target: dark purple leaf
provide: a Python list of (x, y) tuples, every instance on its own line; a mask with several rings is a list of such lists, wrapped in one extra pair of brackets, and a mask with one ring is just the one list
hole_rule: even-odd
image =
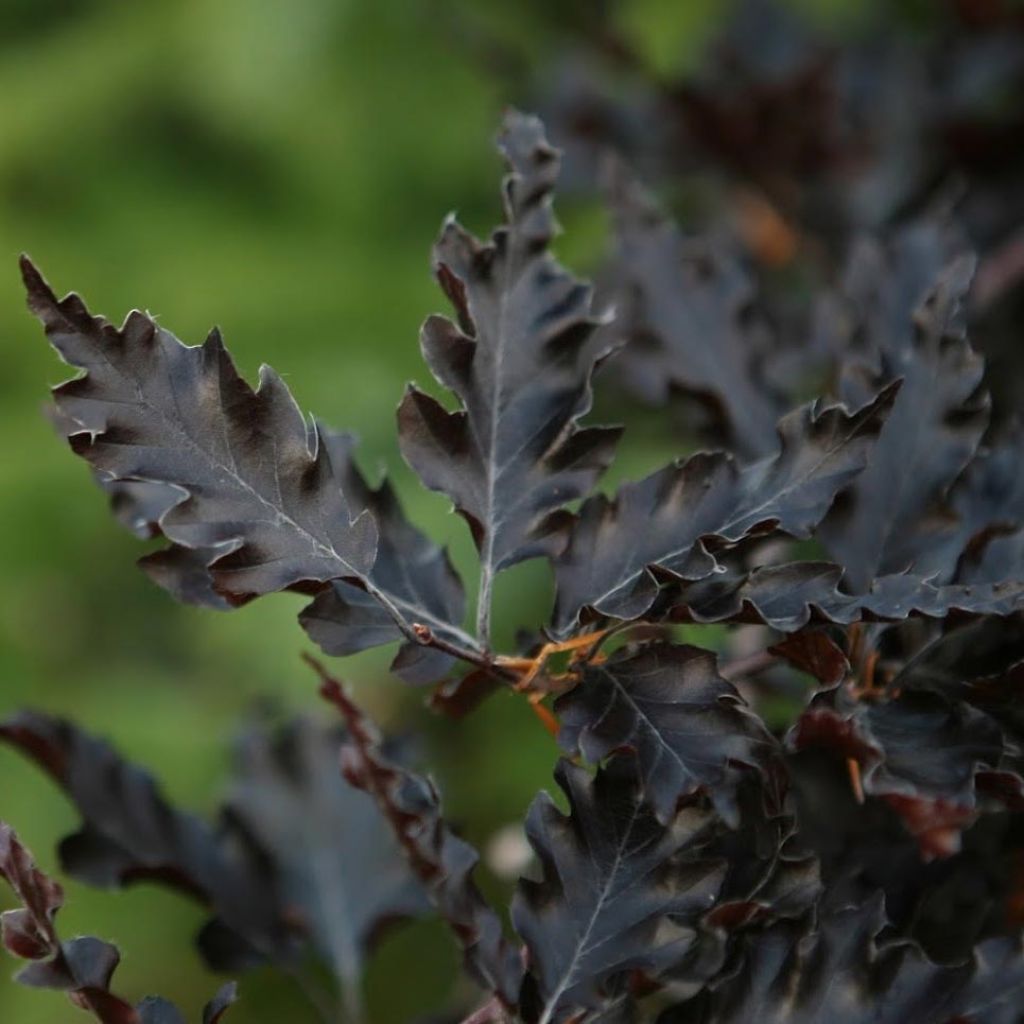
[(749, 711), (733, 686), (718, 674), (715, 655), (699, 648), (659, 643), (617, 653), (607, 661), (584, 668), (579, 685), (556, 701), (555, 711), (562, 723), (558, 741), (567, 752), (579, 751), (590, 762), (600, 762), (615, 752), (627, 748), (636, 752), (643, 794), (662, 823), (671, 821), (680, 800), (698, 789), (706, 791), (719, 812), (734, 826), (739, 823), (735, 789), (744, 772), (752, 769), (770, 774), (776, 743), (755, 715)]
[(906, 235), (897, 237), (889, 251), (874, 246), (860, 251), (853, 297), (857, 329), (864, 335), (868, 350), (862, 361), (849, 361), (844, 378), (843, 396), (848, 402), (898, 378), (904, 382), (866, 469), (843, 494), (821, 529), (821, 537), (847, 572), (847, 579), (853, 588), (867, 589), (876, 575), (902, 572), (913, 567), (921, 543), (916, 533), (928, 516), (942, 515), (946, 493), (974, 455), (989, 420), (989, 402), (980, 389), (984, 364), (965, 338), (963, 307), (975, 265), (971, 257), (960, 257), (935, 276), (933, 266), (937, 246), (909, 245)]
[[(387, 593), (408, 622), (428, 626), (436, 635), (472, 644), (458, 628), (464, 614), (465, 599), (462, 585), (445, 552), (409, 523), (388, 480), (371, 489), (357, 467), (353, 455), (354, 437), (324, 430), (323, 436), (345, 493), (354, 507), (369, 510), (378, 526), (377, 556), (370, 574), (373, 584)], [(329, 655), (345, 655), (404, 638), (389, 611), (362, 589), (337, 580), (300, 614), (300, 622), (314, 641)], [(448, 654), (406, 642), (391, 668), (412, 683), (434, 682), (446, 673), (454, 659)]]
[(710, 399), (723, 414), (727, 432), (742, 455), (753, 458), (774, 452), (779, 445), (775, 425), (782, 409), (760, 379), (756, 365), (758, 324), (745, 316), (752, 302), (755, 287), (736, 259), (702, 239), (685, 237), (618, 163), (613, 171), (610, 195), (616, 242), (610, 276), (616, 318), (607, 331), (612, 338), (626, 340), (625, 350), (616, 357), (615, 365), (627, 383), (645, 400), (664, 406), (674, 386)]
[(146, 997), (136, 1008), (141, 1024), (185, 1024), (185, 1019), (177, 1008), (166, 1000), (160, 997)]
[(928, 538), (941, 554), (948, 550), (959, 558), (955, 566), (958, 580), (977, 583), (1024, 579), (1024, 464), (1024, 432), (1018, 424), (990, 448), (978, 454), (954, 488), (949, 502), (958, 518), (955, 527), (938, 538)]
[(615, 993), (615, 983), (634, 970), (654, 977), (681, 962), (697, 940), (696, 925), (713, 906), (725, 875), (724, 863), (704, 857), (701, 844), (711, 819), (708, 813), (693, 807), (682, 810), (663, 826), (642, 797), (632, 756), (614, 760), (594, 776), (562, 759), (554, 777), (569, 799), (570, 813), (565, 817), (545, 792), (536, 798), (527, 816), (527, 835), (541, 862), (542, 881), (521, 880), (512, 908), (513, 922), (529, 949), (531, 978), (539, 993), (539, 1024), (572, 1020), (584, 1010), (601, 1010)]
[(503, 188), (506, 221), (485, 244), (472, 237), (454, 219), (447, 220), (433, 254), (438, 280), (455, 309), (458, 323), (435, 315), (426, 321), (421, 336), (422, 351), (435, 378), (459, 398), (460, 408), (452, 413), (423, 392), (411, 387), (398, 410), (401, 451), (428, 487), (447, 494), (468, 523), (482, 560), (478, 619), (482, 638), (488, 635), (492, 580), (497, 572), (524, 559), (558, 550), (566, 503), (586, 494), (610, 459), (619, 430), (576, 426), (591, 404), (590, 380), (597, 356), (588, 344), (598, 323), (591, 314), (591, 289), (571, 276), (547, 251), (556, 229), (550, 198), (559, 169), (559, 154), (547, 144), (540, 121), (514, 112), (507, 114), (499, 145), (510, 171)]
[(778, 425), (781, 452), (740, 469), (725, 453), (701, 453), (658, 471), (639, 482), (624, 485), (612, 499), (596, 495), (583, 504), (568, 546), (556, 562), (557, 593), (554, 624), (559, 633), (570, 632), (585, 607), (605, 616), (626, 619), (642, 616), (654, 604), (661, 578), (700, 580), (718, 569), (708, 545), (735, 544), (750, 535), (778, 531), (794, 537), (807, 537), (828, 510), (837, 492), (862, 470), (899, 388), (893, 384), (855, 414), (836, 406), (808, 405), (784, 417)]
[[(182, 602), (224, 610), (231, 608), (231, 604), (223, 595), (216, 592), (208, 567), (217, 555), (215, 549), (194, 549), (172, 545), (142, 558), (138, 564), (155, 582)], [(181, 489), (169, 484), (139, 480), (118, 480), (99, 470), (94, 470), (93, 475), (98, 485), (109, 495), (111, 511), (120, 524), (142, 540), (160, 536), (159, 524), (161, 517), (182, 499)], [(52, 405), (46, 410), (59, 436), (67, 439), (82, 430), (82, 424), (61, 408)]]
[(798, 669), (810, 675), (827, 687), (835, 686), (847, 676), (850, 666), (841, 648), (821, 629), (804, 629), (788, 637), (768, 649), (770, 653), (782, 658)]
[[(216, 331), (199, 347), (187, 347), (145, 315), (134, 311), (119, 330), (102, 318), (91, 316), (76, 294), (59, 301), (30, 261), (23, 257), (22, 266), (30, 306), (64, 360), (86, 372), (54, 390), (58, 422), (76, 452), (89, 460), (117, 501), (119, 515), (139, 531), (162, 534), (173, 544), (142, 562), (149, 575), (180, 598), (218, 606), (289, 588), (311, 589), (333, 580), (360, 585), (384, 611), (371, 609), (362, 648), (402, 634), (413, 639), (416, 622), (475, 646), (444, 613), (461, 618), (461, 589), (443, 554), (407, 523), (388, 487), (370, 491), (351, 461), (351, 443), (306, 420), (278, 375), (264, 366), (255, 392), (238, 374)], [(381, 514), (386, 536), (379, 561), (375, 513)], [(328, 610), (338, 614), (344, 630), (346, 607), (340, 599)], [(354, 641), (328, 637), (334, 647), (352, 649)]]
[(422, 914), (428, 905), (422, 888), (412, 875), (389, 826), (371, 798), (342, 779), (338, 758), (344, 735), (300, 719), (273, 736), (264, 730), (251, 731), (240, 742), (226, 808), (231, 821), (238, 822), (273, 864), (281, 905), (303, 921), (318, 951), (344, 985), (358, 991), (367, 954), (385, 924)]
[(951, 697), (963, 697), (966, 691), (963, 684), (989, 677), (1000, 677), (1024, 660), (1024, 616), (1018, 614), (1000, 618), (982, 618), (945, 632), (919, 650), (894, 677), (890, 685), (892, 692), (915, 690), (933, 690)]
[(30, 987), (49, 988), (65, 991), (93, 990), (97, 992), (108, 992), (112, 978), (120, 962), (120, 952), (112, 945), (92, 937), (84, 936), (62, 943), (60, 947), (60, 955), (54, 959), (36, 962), (23, 969), (18, 976), (19, 982)]
[[(53, 921), (64, 903), (61, 887), (40, 871), (9, 826), (0, 821), (0, 875), (11, 887), (22, 904), (22, 909), (6, 912), (2, 917), (3, 941), (10, 953), (33, 961), (17, 975), (18, 982), (30, 987), (52, 989), (66, 993), (73, 1004), (93, 1015), (100, 1024), (181, 1024), (183, 1018), (171, 1004), (159, 998), (147, 998), (137, 1009), (110, 991), (110, 984), (120, 961), (120, 952), (112, 945), (87, 935), (61, 943)], [(204, 1024), (213, 1024), (236, 997), (234, 984), (224, 987), (207, 1009), (213, 1016), (204, 1014)], [(29, 947), (23, 945), (26, 937), (32, 938)]]
[(997, 724), (980, 711), (925, 691), (909, 691), (889, 698), (884, 692), (866, 694), (859, 700), (840, 687), (817, 695), (795, 725), (789, 741), (797, 751), (820, 746), (836, 757), (857, 763), (858, 783), (866, 796), (882, 797), (899, 813), (927, 856), (947, 855), (958, 848), (960, 830), (974, 820), (976, 800), (975, 777), (980, 768), (997, 768), (1003, 754), (1003, 739)]
[(1024, 608), (1024, 582), (936, 585), (910, 572), (876, 578), (867, 593), (854, 595), (839, 589), (844, 579), (844, 569), (829, 562), (795, 562), (759, 568), (749, 573), (730, 573), (693, 584), (670, 596), (658, 617), (678, 622), (719, 623), (761, 623), (785, 633), (797, 632), (815, 620), (846, 625), (860, 621), (898, 621), (914, 616), (942, 619), (956, 611), (974, 615), (1008, 615)]
[(212, 1000), (206, 1004), (203, 1010), (202, 1024), (217, 1024), (228, 1010), (238, 999), (237, 985), (232, 981), (221, 987)]
[(993, 939), (981, 944), (970, 961), (957, 967), (932, 964), (913, 943), (879, 937), (885, 924), (880, 897), (857, 906), (825, 913), (816, 932), (803, 923), (783, 922), (750, 935), (737, 962), (724, 972), (709, 994), (668, 1011), (659, 1018), (659, 1024), (855, 1024), (906, 1024), (911, 1021), (932, 1024), (1017, 1024), (1024, 987), (1024, 960), (1017, 940)]
[(25, 711), (0, 725), (0, 739), (35, 760), (65, 791), (84, 821), (80, 830), (62, 840), (59, 849), (63, 870), (81, 881), (103, 887), (117, 887), (147, 880), (170, 886), (210, 907), (253, 957), (286, 957), (293, 943), (275, 895), (276, 880), (241, 831), (230, 829), (222, 834), (197, 817), (170, 806), (151, 774), (122, 759), (108, 744), (61, 720)]
[(217, 828), (168, 804), (150, 774), (121, 759), (107, 744), (55, 719), (26, 712), (0, 725), (0, 738), (34, 759), (52, 775), (82, 814), (83, 828), (60, 843), (61, 865), (73, 876), (94, 886), (117, 887), (148, 880), (171, 886), (208, 906), (216, 916), (200, 933), (200, 949), (217, 969), (239, 970), (267, 959), (280, 963), (293, 960), (303, 934), (346, 986), (356, 985), (367, 953), (384, 925), (423, 912), (424, 898), (375, 803), (341, 779), (338, 760), (343, 735), (299, 720), (275, 735), (264, 729), (251, 731), (241, 742), (232, 788)]
[(258, 391), (253, 391), (238, 375), (216, 331), (200, 346), (187, 348), (143, 313), (132, 312), (120, 330), (101, 318), (91, 316), (77, 295), (59, 301), (27, 258), (21, 261), (31, 309), (43, 323), (51, 342), (66, 362), (86, 372), (54, 391), (57, 408), (75, 424), (69, 439), (75, 451), (112, 479), (145, 481), (180, 488), (180, 501), (160, 516), (159, 531), (183, 547), (216, 549), (217, 555), (210, 571), (217, 589), (236, 601), (305, 583), (366, 576), (376, 552), (376, 531), (370, 515), (354, 519), (327, 450), (276, 374), (264, 366)]
[(716, 858), (727, 866), (718, 901), (704, 923), (718, 929), (731, 930), (753, 920), (801, 916), (816, 903), (821, 891), (821, 881), (817, 859), (804, 845), (796, 830), (797, 821), (788, 811), (788, 802), (784, 814), (778, 811), (779, 793), (766, 789), (762, 779), (754, 773), (747, 773), (737, 788), (738, 824), (731, 826), (720, 820), (716, 821), (704, 844), (704, 855)]
[(60, 947), (53, 918), (63, 905), (63, 889), (37, 868), (28, 852), (8, 825), (0, 822), (0, 873), (23, 905), (21, 909), (5, 912), (2, 918), (3, 927), (2, 934), (5, 947), (15, 955), (26, 959), (39, 960), (51, 955)]

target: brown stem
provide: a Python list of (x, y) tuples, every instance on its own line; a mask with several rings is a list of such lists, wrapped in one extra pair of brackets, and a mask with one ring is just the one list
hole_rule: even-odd
[(487, 654), (470, 650), (466, 648), (452, 643), (434, 633), (430, 627), (420, 623), (414, 623), (411, 628), (412, 634), (410, 639), (424, 646), (428, 646), (448, 654), (455, 658), (494, 674), (509, 681), (517, 679), (518, 675), (509, 669), (502, 658), (494, 658)]

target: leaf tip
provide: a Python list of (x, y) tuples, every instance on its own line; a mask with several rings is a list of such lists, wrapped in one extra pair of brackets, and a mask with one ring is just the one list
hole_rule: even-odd
[(24, 286), (27, 293), (27, 300), (30, 311), (37, 315), (43, 307), (56, 305), (57, 301), (56, 296), (37, 267), (26, 252), (19, 255), (19, 266)]

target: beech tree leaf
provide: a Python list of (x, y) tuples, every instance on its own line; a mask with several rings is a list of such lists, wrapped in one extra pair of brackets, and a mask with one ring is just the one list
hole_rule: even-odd
[(142, 1024), (185, 1024), (185, 1019), (178, 1009), (171, 1003), (160, 997), (148, 997), (139, 1003), (136, 1009)]
[(344, 716), (349, 738), (343, 749), (342, 762), (345, 777), (352, 785), (370, 794), (390, 823), (415, 875), (419, 878), (436, 910), (451, 928), (462, 949), (465, 969), (482, 987), (494, 994), (507, 1009), (517, 1006), (523, 970), (518, 951), (505, 939), (501, 920), (481, 894), (472, 876), (480, 857), (474, 848), (454, 833), (442, 817), (440, 796), (432, 780), (405, 769), (387, 756), (376, 727), (345, 692), (341, 685), (321, 671), (322, 693)]
[(929, 1024), (958, 1024), (963, 1021), (991, 1024), (1017, 1024), (1024, 983), (1024, 962), (1018, 940), (1001, 938), (982, 942), (969, 962), (949, 967), (930, 962), (912, 942), (879, 938), (885, 923), (880, 897), (855, 906), (826, 913), (815, 932), (802, 923), (780, 922), (763, 931), (750, 933), (737, 964), (727, 971), (708, 994), (663, 1013), (658, 1024), (680, 1024), (696, 1020), (704, 1024), (861, 1024), (866, 1021), (889, 1024), (917, 1021)]
[(807, 537), (828, 510), (836, 494), (862, 470), (899, 389), (894, 383), (853, 414), (840, 407), (809, 404), (783, 417), (778, 426), (780, 452), (742, 468), (724, 453), (701, 453), (661, 469), (641, 481), (624, 485), (611, 500), (599, 494), (584, 502), (564, 553), (555, 560), (557, 588), (554, 627), (560, 635), (571, 631), (585, 607), (608, 617), (627, 619), (643, 616), (655, 601), (661, 578), (696, 580), (709, 576), (719, 568), (708, 546), (737, 543), (750, 535), (778, 531), (794, 537)]
[(238, 821), (274, 865), (282, 904), (301, 916), (320, 954), (345, 986), (359, 986), (367, 954), (385, 924), (423, 914), (429, 908), (423, 888), (411, 873), (390, 828), (373, 800), (340, 777), (339, 756), (344, 734), (299, 719), (273, 735), (262, 728), (248, 733), (240, 742), (226, 808), (233, 821)]
[(781, 799), (788, 781), (781, 776), (767, 789), (764, 780), (755, 773), (748, 772), (740, 780), (736, 790), (738, 824), (727, 823), (718, 814), (703, 845), (703, 856), (719, 859), (727, 867), (715, 908), (706, 916), (705, 925), (728, 933), (754, 920), (801, 916), (814, 906), (821, 893), (821, 882), (817, 860), (800, 839), (796, 820)]
[(0, 724), (0, 741), (6, 742), (41, 766), (65, 792), (83, 819), (81, 829), (60, 841), (59, 853), (63, 871), (86, 884), (113, 888), (148, 880), (167, 885), (209, 906), (254, 957), (286, 957), (292, 942), (273, 894), (275, 882), (243, 835), (236, 831), (221, 835), (203, 820), (171, 806), (150, 773), (121, 758), (108, 744), (62, 720), (34, 712), (22, 712)]
[(448, 495), (469, 525), (481, 559), (480, 631), (486, 636), (493, 575), (521, 560), (558, 550), (566, 503), (586, 494), (610, 460), (619, 429), (576, 426), (591, 404), (591, 378), (597, 356), (588, 342), (599, 322), (591, 314), (591, 288), (569, 275), (547, 251), (556, 229), (550, 198), (559, 169), (559, 153), (548, 145), (539, 120), (514, 112), (507, 114), (498, 145), (510, 171), (503, 188), (506, 221), (485, 244), (472, 237), (453, 219), (447, 220), (433, 252), (438, 281), (455, 309), (457, 323), (435, 315), (427, 320), (420, 335), (423, 354), (435, 378), (458, 397), (460, 408), (451, 413), (423, 392), (411, 387), (400, 406), (398, 416), (402, 453), (427, 486)]
[[(216, 330), (198, 347), (187, 347), (143, 313), (132, 312), (121, 329), (90, 313), (76, 294), (59, 301), (31, 262), (23, 256), (22, 269), (30, 306), (64, 360), (86, 372), (54, 390), (57, 423), (75, 450), (93, 465), (103, 486), (112, 492), (117, 514), (137, 532), (167, 536), (172, 546), (141, 561), (146, 573), (180, 599), (223, 608), (279, 589), (318, 589), (335, 580), (340, 586), (308, 616), (329, 648), (347, 652), (412, 634), (416, 622), (475, 648), (475, 642), (459, 630), (463, 593), (445, 555), (408, 523), (387, 483), (371, 490), (352, 463), (352, 440), (306, 420), (278, 375), (264, 366), (255, 391), (239, 376)], [(377, 515), (387, 535), (379, 555)]]
[[(139, 567), (155, 582), (180, 602), (228, 611), (232, 606), (231, 601), (217, 590), (209, 566), (218, 556), (217, 548), (193, 548), (171, 544), (138, 560)], [(182, 500), (181, 490), (173, 486), (150, 481), (105, 479), (103, 472), (96, 472), (97, 483), (110, 495), (112, 512), (119, 521), (141, 539), (160, 536), (160, 519)]]
[(1024, 582), (935, 585), (912, 572), (876, 577), (867, 593), (853, 594), (841, 589), (845, 571), (835, 563), (807, 561), (760, 567), (748, 573), (730, 573), (688, 585), (677, 593), (668, 595), (658, 617), (677, 622), (718, 623), (760, 623), (784, 633), (798, 632), (814, 620), (847, 625), (859, 621), (899, 621), (912, 616), (943, 619), (955, 611), (973, 615), (1009, 615), (1024, 608)]
[(178, 546), (215, 549), (217, 556), (210, 568), (216, 588), (235, 601), (313, 581), (366, 577), (376, 554), (376, 530), (371, 516), (353, 518), (328, 452), (276, 373), (264, 366), (258, 390), (253, 391), (238, 374), (216, 330), (198, 347), (187, 347), (143, 313), (133, 311), (120, 329), (90, 314), (76, 294), (59, 301), (30, 261), (21, 259), (30, 310), (42, 321), (49, 339), (65, 361), (84, 370), (84, 374), (59, 386), (53, 394), (59, 410), (79, 426), (69, 439), (74, 450), (111, 479), (147, 481), (180, 488), (181, 500), (160, 516), (159, 530)]
[(1024, 579), (1024, 469), (1024, 428), (1017, 424), (988, 448), (979, 452), (954, 487), (948, 502), (957, 518), (955, 524), (944, 536), (927, 535), (931, 563), (938, 571), (953, 572), (958, 581), (974, 583)]
[(208, 1002), (203, 1010), (202, 1024), (217, 1024), (228, 1010), (238, 999), (237, 983), (228, 982), (218, 990), (213, 999)]
[(541, 863), (541, 881), (521, 880), (512, 905), (513, 924), (525, 941), (530, 955), (530, 976), (539, 994), (541, 1024), (575, 1019), (585, 1010), (601, 1010), (615, 994), (614, 983), (633, 970), (653, 977), (680, 962), (696, 940), (696, 924), (712, 908), (726, 872), (723, 862), (703, 857), (700, 844), (711, 817), (697, 808), (685, 808), (663, 826), (642, 797), (633, 758), (627, 755), (613, 760), (594, 775), (561, 759), (554, 777), (569, 799), (570, 813), (565, 817), (545, 792), (536, 797), (527, 816), (527, 835)]
[[(162, 999), (151, 997), (135, 1008), (111, 991), (110, 986), (121, 956), (116, 947), (91, 936), (82, 936), (62, 943), (56, 931), (55, 919), (64, 902), (62, 888), (36, 867), (29, 853), (6, 823), (0, 822), (0, 876), (9, 884), (22, 905), (20, 909), (3, 913), (0, 927), (5, 948), (14, 955), (32, 962), (17, 975), (18, 982), (30, 987), (52, 989), (65, 992), (75, 1006), (90, 1013), (101, 1024), (181, 1024), (183, 1018), (173, 1005)], [(203, 1024), (214, 1024), (236, 997), (235, 985), (231, 984), (223, 987), (204, 1013)]]
[[(190, 548), (172, 544), (139, 560), (139, 565), (152, 580), (182, 602), (222, 610), (231, 609), (231, 601), (216, 591), (208, 566), (217, 556), (216, 549)], [(119, 480), (100, 470), (93, 470), (93, 476), (98, 486), (108, 494), (112, 513), (118, 522), (140, 539), (149, 539), (160, 536), (159, 524), (163, 515), (182, 500), (182, 491), (173, 485), (145, 480)], [(60, 436), (66, 440), (83, 430), (83, 426), (65, 410), (52, 405), (46, 409), (50, 419)]]
[(636, 752), (643, 794), (661, 822), (670, 822), (681, 799), (699, 789), (706, 791), (721, 815), (735, 827), (739, 823), (735, 789), (745, 770), (768, 770), (777, 744), (730, 683), (718, 674), (715, 654), (695, 647), (656, 643), (613, 655), (607, 662), (586, 666), (579, 685), (556, 701), (555, 710), (561, 724), (558, 741), (567, 752), (579, 751), (588, 761), (597, 762), (626, 747)]
[(608, 330), (613, 337), (625, 337), (625, 349), (615, 358), (618, 371), (641, 397), (663, 406), (673, 386), (710, 398), (723, 413), (727, 432), (741, 454), (751, 459), (774, 452), (779, 445), (775, 425), (781, 411), (754, 364), (757, 348), (751, 335), (758, 327), (744, 316), (753, 302), (754, 286), (739, 261), (701, 239), (686, 237), (617, 162), (612, 169), (609, 197), (615, 228), (615, 247), (610, 275), (616, 318)]
[[(452, 641), (473, 643), (459, 629), (466, 607), (463, 586), (445, 551), (409, 523), (391, 485), (386, 479), (372, 489), (356, 465), (353, 454), (355, 438), (323, 429), (321, 433), (345, 493), (353, 507), (370, 511), (378, 528), (377, 556), (369, 575), (375, 586), (386, 593), (408, 622), (428, 626), (434, 634)], [(298, 617), (311, 638), (329, 655), (345, 655), (404, 638), (391, 613), (363, 589), (343, 581), (334, 581)], [(443, 676), (454, 661), (451, 656), (407, 642), (396, 658), (393, 669), (411, 682), (433, 682)]]
[(958, 848), (960, 830), (973, 820), (976, 801), (975, 776), (980, 767), (997, 768), (1003, 752), (1003, 737), (997, 725), (986, 715), (967, 705), (921, 690), (858, 700), (841, 687), (816, 695), (793, 729), (789, 741), (796, 751), (821, 746), (834, 756), (857, 762), (863, 793), (885, 799), (904, 819), (927, 856), (948, 855)]
[(962, 698), (969, 690), (968, 684), (975, 680), (1002, 676), (1024, 660), (1024, 616), (1017, 614), (1004, 617), (978, 619), (947, 630), (922, 647), (907, 661), (893, 678), (890, 687), (893, 692), (934, 691), (952, 698)]
[(424, 911), (424, 899), (375, 804), (339, 778), (340, 733), (299, 720), (274, 735), (265, 728), (252, 731), (242, 739), (231, 792), (216, 828), (168, 803), (150, 774), (119, 757), (109, 745), (60, 720), (24, 712), (0, 725), (0, 737), (46, 769), (71, 799), (84, 820), (81, 830), (60, 842), (62, 868), (80, 881), (103, 887), (119, 887), (147, 880), (170, 886), (208, 906), (216, 916), (201, 931), (198, 946), (215, 969), (242, 969), (264, 961), (291, 962), (305, 936), (344, 984), (355, 984), (367, 953), (383, 925)]
[(879, 249), (856, 307), (871, 350), (865, 360), (847, 365), (843, 393), (848, 401), (881, 383), (902, 378), (903, 385), (865, 471), (847, 488), (819, 533), (837, 560), (846, 568), (850, 586), (866, 590), (874, 576), (911, 569), (920, 544), (914, 539), (923, 519), (942, 510), (948, 490), (974, 455), (989, 420), (989, 401), (981, 386), (984, 362), (972, 349), (965, 335), (963, 307), (976, 264), (971, 256), (955, 258), (923, 291), (906, 290), (901, 261), (914, 258), (920, 250), (897, 246), (890, 252)]
[(5, 912), (2, 917), (2, 936), (5, 947), (15, 955), (26, 959), (37, 960), (50, 956), (60, 944), (53, 920), (65, 902), (62, 887), (36, 867), (29, 853), (6, 823), (0, 823), (0, 873), (23, 905), (21, 909)]
[[(137, 1006), (141, 1024), (184, 1024), (184, 1018), (174, 1005), (159, 997), (148, 997)], [(202, 1024), (218, 1024), (228, 1010), (238, 999), (237, 986), (232, 982), (224, 985), (203, 1009)]]
[(823, 629), (804, 629), (768, 648), (769, 652), (785, 660), (798, 669), (810, 675), (827, 687), (835, 686), (845, 678), (850, 668), (846, 655)]

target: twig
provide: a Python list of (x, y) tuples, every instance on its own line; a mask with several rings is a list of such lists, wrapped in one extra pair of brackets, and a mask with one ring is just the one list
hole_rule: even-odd
[(442, 649), (456, 657), (482, 667), (491, 663), (491, 659), (472, 637), (454, 627), (448, 625), (444, 627), (460, 638), (461, 644), (441, 640), (430, 627), (420, 623), (410, 624), (403, 615), (398, 606), (381, 590), (367, 582), (364, 585), (368, 594), (378, 601), (391, 617), (396, 626), (405, 638), (411, 642)]
[(541, 674), (548, 659), (558, 653), (574, 652), (585, 648), (594, 651), (608, 631), (600, 630), (564, 641), (545, 643), (534, 657), (514, 657), (502, 656), (495, 659), (495, 664), (507, 669), (522, 670), (514, 688), (520, 692), (529, 691), (537, 678)]
[(434, 633), (430, 627), (421, 623), (413, 623), (410, 629), (410, 639), (414, 642), (436, 649), (507, 680), (511, 682), (518, 679), (518, 675), (507, 667), (501, 658), (495, 658), (482, 652), (472, 651), (453, 643)]

